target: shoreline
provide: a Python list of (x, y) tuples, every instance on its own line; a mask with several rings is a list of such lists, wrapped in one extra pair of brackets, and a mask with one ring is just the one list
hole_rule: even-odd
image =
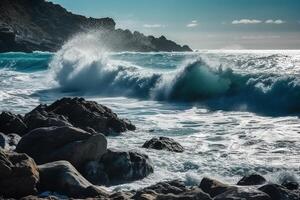
[[(75, 198), (133, 199), (226, 199), (233, 196), (237, 198), (254, 199), (278, 199), (278, 195), (284, 196), (288, 195), (292, 199), (299, 199), (299, 184), (293, 180), (283, 180), (282, 186), (269, 182), (259, 174), (248, 174), (236, 184), (229, 185), (210, 178), (203, 177), (199, 186), (188, 186), (178, 180), (161, 182), (151, 186), (135, 191), (109, 192), (95, 185), (112, 185), (122, 183), (131, 182), (142, 179), (155, 171), (147, 155), (131, 151), (118, 151), (107, 149), (107, 141), (104, 135), (117, 134), (129, 130), (134, 131), (136, 127), (129, 121), (121, 119), (108, 108), (91, 101), (86, 101), (82, 98), (64, 98), (49, 105), (41, 105), (23, 116), (5, 112), (0, 115), (0, 131), (5, 133), (0, 135), (4, 138), (4, 150), (1, 150), (1, 160), (24, 159), (20, 164), (30, 163), (30, 173), (23, 174), (16, 180), (31, 180), (30, 188), (24, 189), (23, 185), (10, 181), (16, 175), (6, 176), (0, 175), (0, 186), (4, 184), (11, 189), (25, 192), (21, 195), (15, 192), (11, 193), (0, 188), (0, 194), (7, 198), (22, 197), (30, 195), (39, 195), (31, 198), (36, 199), (56, 194), (60, 194)], [(171, 138), (160, 137), (145, 141), (143, 148), (179, 154), (185, 150), (179, 143)], [(50, 175), (53, 170), (62, 175), (60, 177)], [(10, 166), (10, 170), (14, 171), (14, 167)], [(274, 190), (277, 195), (273, 196)], [(70, 178), (74, 180), (69, 182)], [(105, 118), (98, 116), (106, 116)]]

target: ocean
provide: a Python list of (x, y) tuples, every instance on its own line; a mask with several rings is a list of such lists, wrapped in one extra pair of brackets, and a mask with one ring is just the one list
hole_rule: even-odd
[[(130, 119), (138, 128), (133, 132), (126, 132), (119, 136), (108, 136), (108, 148), (137, 151), (149, 155), (154, 168), (154, 173), (141, 180), (108, 188), (112, 190), (141, 188), (165, 180), (182, 179), (188, 185), (197, 185), (204, 176), (213, 177), (226, 182), (235, 183), (244, 175), (253, 172), (258, 172), (275, 183), (287, 178), (300, 182), (300, 50), (200, 50), (196, 52), (168, 53), (164, 52), (150, 53), (137, 53), (127, 52), (111, 53), (96, 45), (78, 40), (72, 40), (56, 53), (39, 52), (29, 53), (0, 53), (0, 109), (22, 114), (26, 113), (41, 103), (50, 103), (63, 96), (80, 96), (108, 106), (121, 117)], [(144, 142), (155, 136), (164, 136), (173, 138), (185, 147), (185, 153), (175, 153), (140, 148)]]

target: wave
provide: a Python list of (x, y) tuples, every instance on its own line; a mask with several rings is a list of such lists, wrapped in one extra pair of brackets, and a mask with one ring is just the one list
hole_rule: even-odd
[(61, 92), (80, 92), (80, 94), (92, 94), (125, 96), (163, 101), (194, 102), (200, 103), (212, 109), (253, 111), (264, 114), (280, 115), (283, 114), (294, 114), (300, 112), (300, 78), (296, 76), (265, 73), (249, 73), (234, 72), (231, 68), (215, 67), (211, 66), (205, 62), (201, 58), (193, 59), (188, 61), (176, 70), (166, 72), (160, 71), (155, 72), (146, 68), (110, 60), (109, 56), (98, 43), (91, 48), (91, 42), (86, 42), (75, 37), (75, 39), (64, 46), (54, 57), (50, 65), (52, 71), (51, 75), (56, 81)]
[(4, 69), (9, 70), (23, 72), (33, 72), (43, 70), (47, 70), (48, 66), (49, 63), (52, 58), (53, 54), (44, 52), (43, 53), (39, 52), (29, 53), (21, 53), (11, 52), (9, 53), (1, 53), (0, 56), (0, 69)]

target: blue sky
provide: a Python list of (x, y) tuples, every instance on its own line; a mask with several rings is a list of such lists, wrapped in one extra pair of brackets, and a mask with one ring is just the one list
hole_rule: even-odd
[(61, 5), (70, 11), (92, 17), (111, 17), (115, 19), (117, 27), (140, 31), (146, 34), (151, 34), (157, 36), (163, 35), (182, 44), (187, 44), (196, 49), (300, 49), (300, 0), (50, 0)]

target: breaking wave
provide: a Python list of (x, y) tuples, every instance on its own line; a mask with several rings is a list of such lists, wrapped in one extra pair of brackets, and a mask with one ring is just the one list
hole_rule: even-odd
[(187, 61), (180, 67), (174, 70), (165, 72), (152, 70), (119, 61), (111, 60), (109, 54), (104, 51), (103, 48), (85, 41), (75, 38), (76, 39), (66, 44), (54, 57), (50, 65), (52, 71), (52, 75), (58, 84), (59, 89), (63, 92), (79, 92), (82, 94), (94, 94), (135, 97), (139, 98), (166, 101), (195, 102), (202, 104), (212, 109), (253, 111), (259, 113), (276, 115), (285, 114), (294, 114), (300, 112), (300, 78), (296, 76), (261, 73), (239, 73), (234, 71), (230, 68), (215, 67), (208, 64), (200, 57)]

